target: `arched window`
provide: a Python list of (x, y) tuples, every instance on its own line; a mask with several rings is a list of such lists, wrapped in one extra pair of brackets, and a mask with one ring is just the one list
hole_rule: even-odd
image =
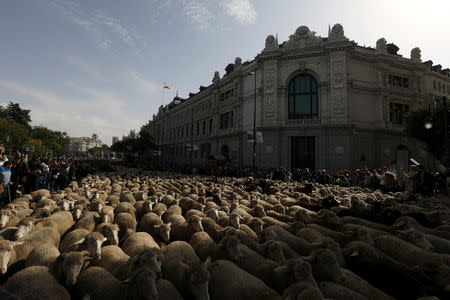
[(318, 118), (318, 89), (316, 80), (310, 75), (306, 74), (300, 74), (291, 79), (289, 83), (288, 94), (288, 115), (289, 119), (310, 118)]

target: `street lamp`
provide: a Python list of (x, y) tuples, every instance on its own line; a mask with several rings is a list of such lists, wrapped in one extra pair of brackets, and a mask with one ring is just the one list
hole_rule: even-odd
[[(444, 155), (446, 155), (447, 159), (447, 166), (450, 159), (450, 149), (448, 141), (448, 116), (447, 99), (444, 95), (442, 98), (444, 115)], [(427, 130), (429, 130), (433, 128), (433, 121), (431, 117), (429, 117), (424, 121), (424, 125)]]
[(424, 125), (425, 129), (430, 130), (428, 129), (432, 129), (433, 125), (433, 123), (431, 118), (426, 118), (428, 119), (425, 119)]
[(253, 168), (255, 168), (256, 158), (256, 73), (252, 71), (251, 71), (247, 73), (249, 74), (247, 75), (253, 75), (255, 80), (254, 81), (254, 96), (253, 119), (253, 160), (252, 164)]

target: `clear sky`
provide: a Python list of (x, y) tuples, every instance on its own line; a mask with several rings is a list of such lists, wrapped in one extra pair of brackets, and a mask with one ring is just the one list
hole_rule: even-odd
[[(450, 1), (446, 0), (327, 0), (304, 1), (300, 0), (120, 0), (0, 0), (0, 105), (6, 105), (9, 101), (18, 102), (23, 107), (31, 110), (33, 125), (43, 125), (55, 130), (65, 130), (72, 136), (89, 136), (95, 132), (106, 144), (111, 145), (111, 137), (123, 135), (147, 122), (163, 102), (168, 103), (178, 89), (180, 97), (187, 97), (190, 92), (197, 92), (200, 85), (210, 85), (215, 70), (224, 75), (224, 68), (238, 56), (244, 61), (253, 59), (264, 47), (266, 35), (278, 34), (280, 44), (304, 24), (321, 36), (327, 36), (328, 26), (341, 22), (346, 36), (359, 44), (374, 47), (377, 39), (382, 37), (400, 47), (399, 53), (408, 57), (412, 48), (421, 47), (423, 61), (430, 59), (446, 68), (450, 66)], [(162, 87), (164, 81), (172, 88), (164, 93)]]

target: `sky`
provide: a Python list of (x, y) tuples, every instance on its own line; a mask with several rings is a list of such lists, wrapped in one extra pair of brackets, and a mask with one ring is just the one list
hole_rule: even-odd
[[(45, 126), (53, 130), (65, 131), (72, 137), (97, 135), (110, 146), (112, 137), (126, 135), (132, 129), (138, 130), (156, 114), (159, 106), (170, 102), (178, 91), (180, 97), (188, 97), (189, 92), (197, 92), (200, 85), (209, 86), (216, 70), (223, 76), (225, 67), (239, 56), (243, 61), (251, 60), (263, 50), (267, 35), (276, 33), (281, 44), (301, 25), (305, 25), (320, 36), (326, 37), (329, 25), (342, 24), (346, 36), (360, 45), (375, 47), (376, 40), (382, 37), (400, 47), (399, 54), (409, 57), (411, 48), (420, 47), (423, 61), (430, 59), (446, 68), (450, 66), (450, 17), (450, 1), (431, 0), (427, 1), (411, 0), (317, 0), (313, 1), (293, 0), (126, 0), (0, 0), (0, 106), (12, 101), (31, 111), (32, 124)], [(163, 89), (164, 81), (171, 89)]]

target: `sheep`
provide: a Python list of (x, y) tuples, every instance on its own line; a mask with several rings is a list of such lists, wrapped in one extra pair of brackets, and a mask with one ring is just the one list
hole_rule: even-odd
[(41, 244), (37, 246), (28, 254), (25, 264), (25, 267), (36, 266), (48, 266), (55, 261), (60, 254), (61, 253), (57, 250), (59, 249), (53, 245), (49, 244)]
[(175, 227), (183, 224), (187, 221), (186, 220), (183, 216), (179, 215), (172, 215), (168, 217), (167, 220), (168, 223), (171, 223), (171, 226)]
[(306, 241), (310, 243), (322, 243), (326, 238), (324, 235), (317, 231), (311, 228), (305, 228), (298, 230), (295, 235), (298, 237), (302, 238)]
[[(129, 278), (126, 280), (120, 283), (128, 285), (126, 292), (126, 296), (124, 298), (132, 300), (147, 299), (159, 299), (157, 287), (156, 283), (157, 275), (151, 268), (146, 267), (142, 267), (133, 271)], [(104, 299), (109, 299), (108, 297)]]
[(6, 227), (15, 227), (20, 220), (14, 215), (16, 214), (14, 210), (10, 209), (1, 209), (0, 212), (0, 229), (2, 229)]
[(274, 283), (276, 287), (275, 290), (281, 293), (287, 289), (290, 285), (296, 282), (306, 282), (318, 289), (317, 284), (314, 278), (313, 278), (311, 266), (309, 263), (299, 258), (295, 259), (290, 259), (286, 261), (283, 265), (274, 269)]
[(96, 213), (98, 212), (93, 212), (91, 213), (86, 215), (79, 220), (78, 220), (74, 226), (74, 229), (85, 229), (89, 231), (89, 232), (93, 232), (98, 221), (100, 221), (100, 214)]
[(30, 217), (41, 218), (45, 218), (50, 216), (51, 214), (50, 210), (45, 208), (37, 208), (39, 209), (34, 209), (32, 213), (31, 212)]
[(290, 248), (291, 248), (298, 253), (302, 255), (308, 255), (313, 250), (315, 246), (313, 244), (309, 243), (303, 239), (293, 235), (281, 227), (276, 225), (265, 228), (264, 232), (266, 240), (279, 240), (284, 242), (288, 244)]
[(120, 285), (120, 281), (103, 268), (95, 266), (82, 271), (79, 273), (76, 283), (71, 290), (74, 298), (81, 299), (117, 299), (123, 299), (122, 296), (123, 291)]
[(164, 277), (172, 282), (178, 291), (182, 293), (183, 297), (193, 297), (198, 300), (204, 300), (209, 299), (208, 284), (210, 276), (208, 269), (210, 262), (209, 258), (202, 264), (192, 248), (188, 243), (181, 241), (175, 241), (166, 246), (162, 251), (163, 252), (162, 271)]
[(124, 252), (128, 255), (132, 257), (147, 249), (152, 248), (158, 248), (159, 250), (159, 246), (149, 234), (145, 232), (139, 232), (129, 235), (127, 238), (124, 242), (122, 248)]
[(209, 267), (211, 276), (209, 284), (209, 289), (211, 293), (211, 298), (219, 300), (237, 299), (258, 300), (260, 299), (275, 300), (281, 299), (278, 293), (267, 286), (263, 281), (241, 269), (232, 262), (225, 260), (217, 260)]
[(256, 277), (260, 279), (271, 288), (275, 288), (274, 274), (276, 274), (272, 271), (280, 265), (260, 255), (254, 251), (248, 248), (247, 246), (240, 244), (239, 249), (242, 254), (241, 256), (233, 260), (240, 268)]
[(78, 276), (84, 265), (92, 259), (89, 255), (89, 251), (72, 251), (61, 254), (49, 267), (49, 270), (59, 283), (64, 285), (68, 287), (73, 286), (76, 282)]
[(423, 233), (415, 230), (409, 229), (411, 230), (399, 231), (396, 236), (402, 239), (403, 240), (423, 249), (431, 251), (435, 251), (433, 246), (425, 237)]
[(392, 233), (392, 231), (391, 227), (383, 224), (380, 224), (369, 221), (363, 219), (350, 216), (346, 216), (341, 218), (341, 219), (345, 224), (349, 223), (354, 224), (363, 225), (372, 229), (378, 230), (379, 231), (383, 231), (388, 233)]
[(172, 239), (174, 240), (189, 241), (192, 235), (196, 232), (203, 231), (203, 227), (202, 225), (201, 218), (195, 215), (193, 215), (188, 219), (186, 223), (185, 223), (180, 226), (172, 227)]
[(44, 266), (31, 266), (18, 272), (9, 278), (3, 286), (5, 289), (23, 299), (50, 300), (70, 300), (71, 298), (67, 290), (57, 282), (53, 276), (49, 272), (48, 268)]
[(107, 239), (106, 243), (109, 245), (118, 245), (119, 243), (119, 226), (116, 224), (106, 223), (102, 223), (98, 225), (97, 225), (95, 229), (96, 232), (100, 232)]
[(101, 220), (102, 223), (113, 223), (114, 221), (114, 208), (111, 206), (104, 206), (101, 210), (100, 212)]
[(340, 227), (343, 223), (343, 221), (336, 215), (334, 211), (323, 209), (322, 209), (314, 216), (313, 217), (313, 222), (315, 223), (323, 226), (330, 229), (335, 229)]
[(319, 290), (317, 286), (315, 286), (308, 282), (298, 282), (289, 286), (283, 293), (281, 298), (286, 300), (301, 299), (318, 300), (322, 300), (324, 299), (322, 294), (320, 290)]
[(450, 240), (450, 232), (433, 228), (433, 229), (428, 228), (421, 225), (414, 219), (410, 217), (406, 216), (397, 219), (397, 220), (392, 226), (393, 230), (399, 230), (414, 229), (425, 233), (434, 235), (445, 239)]
[(333, 299), (338, 300), (367, 300), (368, 298), (352, 290), (337, 283), (328, 281), (323, 281), (318, 283), (319, 288), (322, 293), (324, 297)]
[(450, 255), (446, 254), (439, 254), (419, 248), (415, 246), (396, 237), (389, 235), (381, 236), (375, 239), (374, 240), (376, 248), (380, 250), (394, 259), (400, 262), (411, 266), (415, 266), (417, 265), (421, 267), (429, 265), (433, 265), (437, 266), (441, 265), (446, 264), (450, 266)]
[(335, 255), (331, 250), (327, 249), (317, 249), (312, 252), (310, 256), (306, 257), (302, 257), (302, 259), (311, 263), (312, 269), (312, 273), (314, 277), (318, 281), (327, 281), (340, 282), (343, 278), (343, 276), (339, 266), (338, 261)]
[(162, 203), (158, 203), (153, 206), (153, 210), (152, 211), (161, 217), (165, 212), (167, 209), (167, 208), (166, 204)]
[[(175, 214), (178, 215), (182, 215), (182, 209), (177, 205), (172, 205), (166, 210), (162, 216), (162, 220), (166, 223), (169, 221), (167, 220), (170, 216)], [(186, 215), (185, 217), (188, 219), (188, 218)]]
[(5, 274), (10, 266), (15, 265), (20, 268), (24, 263), (29, 254), (37, 245), (47, 243), (53, 245), (58, 248), (59, 245), (60, 237), (58, 233), (55, 229), (51, 228), (44, 228), (34, 232), (19, 240), (14, 242), (5, 240), (0, 240), (0, 274)]
[(219, 244), (217, 245), (206, 232), (195, 232), (189, 242), (199, 258), (203, 261), (210, 257), (216, 259), (221, 258), (225, 256), (229, 257), (234, 258), (242, 256), (240, 249), (238, 248), (239, 242), (235, 237), (225, 237), (221, 240)]
[(94, 264), (103, 268), (115, 276), (123, 270), (130, 258), (127, 254), (124, 253), (122, 249), (117, 246), (113, 245), (102, 247), (102, 255), (100, 260), (94, 262)]
[(132, 216), (135, 217), (135, 214), (136, 210), (133, 205), (132, 205), (128, 202), (121, 202), (115, 207), (114, 212), (115, 216), (116, 216), (121, 213), (128, 213)]
[(181, 295), (176, 289), (172, 283), (168, 280), (163, 279), (159, 279), (156, 283), (157, 290), (158, 294), (158, 299), (161, 300), (183, 300), (183, 298)]
[(394, 300), (394, 298), (386, 294), (355, 274), (349, 270), (342, 268), (341, 267), (341, 271), (343, 275), (343, 278), (341, 282), (342, 285), (360, 294), (361, 295), (365, 296), (370, 300)]
[(50, 194), (49, 190), (45, 189), (38, 189), (40, 190), (33, 191), (31, 194), (32, 200), (33, 202), (37, 202), (41, 200), (42, 199), (47, 198), (51, 198), (51, 194)]
[(119, 226), (119, 241), (123, 241), (124, 240), (130, 235), (136, 232), (136, 220), (133, 216), (128, 213), (119, 213), (115, 218), (114, 222)]
[(159, 232), (160, 233), (159, 229), (154, 226), (165, 224), (164, 223), (160, 217), (156, 214), (152, 212), (150, 212), (146, 214), (140, 219), (139, 226), (141, 230), (148, 233), (149, 234), (153, 237), (159, 236)]
[(55, 228), (58, 232), (60, 236), (61, 236), (74, 225), (73, 215), (69, 212), (61, 211), (63, 212), (57, 212), (44, 219), (44, 220), (36, 224), (36, 229), (40, 229), (46, 227), (50, 227)]
[[(101, 233), (97, 232), (90, 232), (82, 230), (75, 230), (70, 233), (64, 239), (62, 245), (65, 241), (66, 243), (60, 247), (61, 253), (64, 253), (68, 251), (75, 251), (88, 250), (92, 258), (96, 260), (101, 259), (101, 245), (107, 240)], [(68, 236), (72, 233), (76, 233), (74, 235)]]
[(151, 200), (147, 200), (143, 201), (137, 201), (134, 206), (134, 207), (136, 210), (136, 215), (137, 219), (141, 219), (144, 214), (151, 212), (153, 207), (153, 202), (152, 204)]
[(427, 293), (436, 294), (439, 290), (434, 287), (433, 280), (425, 276), (419, 269), (409, 267), (398, 262), (366, 243), (357, 241), (349, 243), (343, 250), (343, 254), (346, 262), (346, 267), (369, 282), (373, 285), (380, 288), (384, 292), (396, 298), (411, 299), (415, 299)]
[(16, 236), (18, 229), (18, 227), (8, 227), (1, 230), (0, 231), (0, 240), (8, 240), (12, 241), (16, 240), (15, 236)]

